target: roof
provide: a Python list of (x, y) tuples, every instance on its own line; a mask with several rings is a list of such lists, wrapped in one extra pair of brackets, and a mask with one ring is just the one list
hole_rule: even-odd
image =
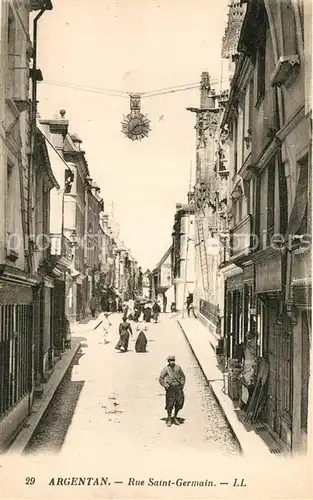
[(83, 143), (82, 142), (82, 141), (80, 137), (77, 135), (79, 134), (73, 133), (71, 134), (70, 135), (71, 139), (75, 142)]
[(60, 185), (57, 179), (56, 180), (54, 169), (52, 168), (53, 156), (49, 151), (49, 144), (46, 139), (41, 130), (37, 127), (36, 141), (40, 148), (41, 148), (43, 164), (47, 175), (47, 179), (49, 179), (49, 185), (50, 185), (49, 189), (52, 189), (53, 187), (60, 188)]
[(46, 146), (51, 165), (51, 169), (56, 180), (59, 186), (63, 186), (64, 176), (64, 169), (73, 170), (69, 164), (65, 160), (45, 134), (42, 126), (37, 119), (37, 129), (45, 141)]
[(70, 135), (71, 134), (67, 134), (64, 140), (64, 143), (63, 148), (65, 152), (67, 152), (78, 151), (78, 150), (73, 141)]

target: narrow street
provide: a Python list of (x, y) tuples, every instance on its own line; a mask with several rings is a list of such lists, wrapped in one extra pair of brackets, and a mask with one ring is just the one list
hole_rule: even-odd
[[(118, 336), (118, 325), (121, 315), (114, 314), (111, 318), (112, 324), (109, 344), (102, 343), (102, 329), (92, 330), (97, 323), (97, 319), (91, 319), (85, 324), (78, 327), (77, 334), (83, 338), (82, 351), (77, 362), (69, 372), (56, 394), (47, 415), (40, 424), (30, 443), (28, 453), (56, 453), (69, 454), (75, 450), (83, 450), (87, 455), (116, 450), (123, 450), (127, 442), (127, 454), (149, 451), (158, 452), (187, 451), (191, 447), (194, 452), (210, 452), (229, 455), (237, 455), (239, 451), (237, 444), (232, 435), (190, 348), (175, 319), (162, 314), (159, 325), (150, 324), (147, 334), (148, 342), (148, 353), (135, 353), (134, 346), (137, 335), (136, 324), (132, 323), (133, 333), (129, 353), (120, 353), (114, 349)], [(182, 425), (168, 428), (165, 422), (166, 413), (164, 391), (158, 382), (159, 372), (167, 364), (166, 356), (170, 354), (175, 354), (177, 363), (181, 365), (186, 374), (185, 405), (180, 414)]]

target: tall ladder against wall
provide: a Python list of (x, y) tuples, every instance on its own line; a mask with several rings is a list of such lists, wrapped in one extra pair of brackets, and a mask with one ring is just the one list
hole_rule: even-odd
[[(191, 208), (190, 204), (191, 200), (188, 200), (188, 210), (187, 231), (187, 240), (186, 244), (185, 265), (184, 282), (183, 303), (182, 314), (182, 318), (184, 318), (185, 308), (185, 304), (187, 287), (188, 267), (189, 242), (191, 241), (190, 234), (190, 228)], [(190, 164), (190, 170), (189, 189), (189, 193), (191, 192), (192, 186), (192, 161)]]
[(196, 217), (197, 228), (197, 232), (198, 240), (197, 245), (199, 249), (200, 267), (201, 274), (203, 283), (203, 287), (205, 295), (208, 293), (209, 287), (208, 263), (207, 256), (207, 252), (205, 238), (203, 223), (203, 219), (200, 216)]

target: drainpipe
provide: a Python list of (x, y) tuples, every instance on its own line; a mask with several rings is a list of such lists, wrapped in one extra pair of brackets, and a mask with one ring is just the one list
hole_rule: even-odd
[[(28, 216), (27, 225), (28, 247), (28, 269), (30, 273), (34, 271), (33, 266), (33, 242), (31, 242), (32, 230), (32, 193), (34, 173), (34, 158), (35, 142), (36, 128), (37, 106), (37, 31), (38, 33), (37, 27), (38, 21), (45, 11), (45, 10), (53, 8), (50, 0), (46, 0), (44, 7), (42, 8), (33, 21), (33, 61), (31, 78), (32, 86), (32, 91), (30, 121), (30, 152), (28, 160), (28, 193), (27, 208)], [(35, 346), (36, 336), (35, 332), (38, 332), (38, 317), (35, 311), (38, 307), (39, 293), (40, 289), (38, 286), (34, 292), (33, 301), (33, 309), (34, 313), (33, 317), (32, 340), (32, 355), (31, 357), (30, 386), (31, 393), (32, 395), (35, 387), (35, 376), (36, 369), (40, 368), (35, 366)], [(32, 398), (30, 399), (30, 406), (32, 402)]]
[(35, 142), (36, 128), (37, 106), (37, 44), (38, 22), (40, 18), (46, 10), (51, 1), (47, 0), (44, 6), (33, 20), (33, 61), (31, 77), (32, 86), (30, 132), (30, 151), (28, 165), (28, 221), (27, 225), (28, 241), (28, 258), (29, 270), (30, 272), (34, 271), (32, 258), (33, 256), (33, 247), (32, 249), (33, 242), (31, 241), (32, 231), (32, 192), (34, 173), (34, 158)]

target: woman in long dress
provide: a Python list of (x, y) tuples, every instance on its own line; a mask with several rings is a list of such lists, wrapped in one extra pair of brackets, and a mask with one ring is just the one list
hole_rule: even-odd
[(98, 318), (100, 321), (94, 329), (94, 330), (98, 328), (100, 325), (102, 330), (104, 343), (106, 344), (110, 342), (109, 337), (109, 331), (112, 324), (108, 318), (109, 317), (109, 313), (102, 311), (104, 312), (101, 312)]
[(144, 331), (147, 331), (147, 327), (139, 326), (141, 327), (137, 327), (137, 331), (139, 331), (139, 332), (135, 345), (135, 350), (138, 354), (139, 353), (147, 352), (147, 339), (145, 334)]
[(132, 334), (132, 330), (131, 326), (129, 322), (124, 320), (120, 323), (119, 328), (119, 335), (120, 337), (118, 342), (116, 345), (115, 349), (126, 352), (128, 349), (129, 339)]

